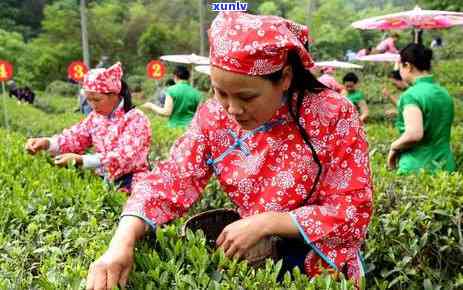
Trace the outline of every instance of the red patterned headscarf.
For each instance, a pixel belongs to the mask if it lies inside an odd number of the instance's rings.
[[[85,91],[90,91],[100,93],[110,93],[119,94],[121,90],[121,79],[123,74],[122,67],[120,61],[107,69],[103,68],[93,69],[88,72],[84,77],[83,87]]]
[[[267,75],[282,69],[287,59],[288,52],[292,51],[296,51],[299,56],[304,67],[309,70],[314,64],[311,56],[304,46],[309,40],[308,28],[307,27],[276,16],[258,16],[240,12],[221,12],[214,20],[209,31],[210,55],[211,64],[225,70],[248,75]]]

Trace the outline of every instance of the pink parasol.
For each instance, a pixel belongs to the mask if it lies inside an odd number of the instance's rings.
[[[317,67],[329,67],[336,68],[355,69],[359,69],[364,68],[360,65],[358,65],[347,62],[344,62],[336,60],[331,60],[333,61],[326,61],[316,62],[315,65]]]
[[[358,56],[356,60],[363,61],[382,62],[396,62],[400,60],[400,56],[399,54],[389,53],[385,53],[381,54],[372,54],[359,57]]]
[[[454,26],[463,25],[463,12],[444,11],[432,10],[423,10],[417,5],[415,9],[407,11],[370,18],[354,22],[352,26],[359,29],[365,30],[369,29],[384,30],[395,30],[411,28],[418,29],[435,29],[448,28]]]

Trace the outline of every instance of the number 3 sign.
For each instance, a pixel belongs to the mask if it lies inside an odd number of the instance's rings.
[[[73,61],[68,67],[68,77],[72,79],[77,82],[83,80],[84,76],[88,71],[88,69],[86,65],[83,62],[79,61]]]
[[[149,62],[146,68],[147,74],[148,77],[151,78],[158,80],[162,79],[165,74],[165,67],[163,63],[161,61],[157,60],[153,60]]]

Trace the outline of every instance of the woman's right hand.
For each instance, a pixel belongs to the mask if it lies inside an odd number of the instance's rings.
[[[47,150],[49,147],[50,143],[48,139],[49,138],[29,138],[26,143],[25,148],[27,151],[29,153],[33,155],[43,150]]]
[[[129,274],[133,266],[133,257],[134,247],[129,245],[111,243],[111,245],[107,251],[103,255],[90,265],[89,271],[88,273],[86,290],[93,290],[112,289],[118,286],[125,289]]]
[[[387,88],[385,87],[384,87],[382,92],[384,97],[388,99],[392,98],[391,97],[391,94]]]
[[[124,216],[121,220],[108,249],[103,255],[90,265],[87,278],[87,290],[92,290],[111,289],[119,285],[124,288],[127,282],[129,274],[133,266],[134,258],[134,250],[136,241],[143,236],[147,229],[147,225],[140,218],[132,216]]]

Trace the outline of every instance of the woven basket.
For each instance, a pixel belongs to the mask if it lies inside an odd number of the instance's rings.
[[[229,224],[240,219],[238,212],[232,209],[216,209],[200,213],[188,219],[182,228],[182,236],[185,236],[188,228],[193,231],[202,230],[205,236],[208,245],[214,248],[216,247],[216,240],[224,228]],[[261,240],[248,251],[244,257],[252,267],[259,267],[265,264],[265,259],[270,258],[276,260],[280,259],[277,248],[280,238],[275,236],[270,236]]]

